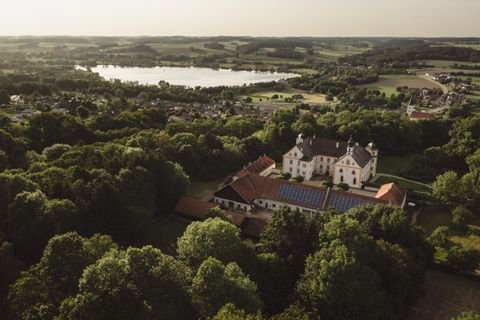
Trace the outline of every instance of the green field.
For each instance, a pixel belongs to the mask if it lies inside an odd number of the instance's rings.
[[[191,197],[203,200],[209,200],[214,192],[220,188],[224,181],[224,178],[206,182],[198,181],[192,181],[189,186],[187,191],[187,195]]]
[[[440,87],[440,86],[431,81],[422,78],[415,75],[402,74],[398,75],[395,74],[391,75],[381,75],[378,81],[373,83],[356,86],[358,87],[378,90],[383,93],[387,96],[390,96],[397,93],[397,87],[422,88],[431,88]]]
[[[414,191],[426,193],[430,193],[431,189],[425,185],[423,184],[412,181],[406,180],[400,177],[381,176],[377,178],[371,183],[371,184],[377,187],[379,187],[382,185],[387,184],[393,182],[397,183],[402,188]]]
[[[458,77],[464,80],[471,79],[473,84],[480,85],[480,77],[474,77],[464,76],[460,76]]]
[[[409,169],[410,168],[415,157],[415,154],[410,156],[403,157],[387,156],[382,156],[378,163],[378,167],[377,171],[380,173],[390,174],[393,175],[402,176],[408,173]]]

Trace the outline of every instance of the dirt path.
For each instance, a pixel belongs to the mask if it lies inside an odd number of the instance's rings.
[[[433,80],[427,76],[425,75],[420,75],[418,76],[430,82],[435,84],[441,88],[443,93],[446,94],[449,92],[448,87],[438,82]]]

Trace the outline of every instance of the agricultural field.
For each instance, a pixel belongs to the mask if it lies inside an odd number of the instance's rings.
[[[428,80],[415,75],[382,75],[377,82],[363,85],[360,85],[357,87],[364,88],[376,89],[385,93],[388,97],[392,94],[396,94],[396,87],[422,88],[441,88],[440,85]]]
[[[427,275],[423,295],[416,304],[408,313],[407,320],[448,320],[452,319],[462,312],[467,311],[475,311],[480,312],[480,281],[469,279],[435,270],[430,270]]]

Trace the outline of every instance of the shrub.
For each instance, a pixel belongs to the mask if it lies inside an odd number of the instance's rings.
[[[446,244],[448,240],[449,232],[449,228],[445,226],[438,226],[432,233],[428,239],[428,240],[433,246],[438,247],[445,247]]]
[[[448,264],[452,267],[462,272],[470,273],[475,271],[478,267],[480,260],[480,256],[476,250],[472,248],[463,248],[458,246],[454,246],[448,251],[447,260]]]
[[[463,225],[473,216],[472,212],[465,207],[463,206],[458,206],[452,210],[452,223],[456,224],[457,225]]]
[[[294,177],[293,180],[295,180],[295,181],[300,183],[304,181],[304,177],[299,175],[299,176]]]
[[[350,187],[349,186],[348,184],[344,183],[340,183],[336,186],[340,189],[344,191],[348,191]]]

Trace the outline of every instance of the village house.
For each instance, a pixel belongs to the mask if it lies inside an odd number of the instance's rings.
[[[409,103],[408,107],[407,105],[407,110],[406,112],[410,120],[414,121],[427,120],[434,118],[434,114],[418,111],[415,110],[415,106]]]
[[[329,176],[333,177],[334,184],[345,183],[354,188],[361,188],[363,183],[367,181],[376,174],[378,158],[378,150],[373,142],[368,144],[365,148],[354,142],[352,136],[348,142],[314,137],[305,137],[301,134],[297,138],[295,146],[283,156],[283,172],[291,174],[293,176],[301,176],[306,180],[310,180],[314,175]]]

